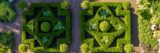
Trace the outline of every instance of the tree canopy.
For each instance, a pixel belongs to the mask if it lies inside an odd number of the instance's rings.
[[[0,5],[0,21],[7,21],[11,22],[11,21],[15,20],[16,15],[15,11],[11,8],[9,4],[5,2],[1,2]]]

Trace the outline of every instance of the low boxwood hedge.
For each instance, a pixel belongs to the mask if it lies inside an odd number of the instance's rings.
[[[123,52],[124,43],[125,44],[131,44],[131,37],[130,16],[131,14],[130,10],[126,9],[127,10],[123,10],[124,6],[123,8],[122,3],[118,3],[104,2],[89,2],[90,4],[89,8],[84,10],[81,10],[80,15],[80,24],[81,28],[80,32],[81,42],[81,47],[82,45],[83,44],[87,44],[89,47],[89,51],[94,52]],[[112,29],[106,32],[100,32],[100,29],[98,29],[98,23],[99,19],[100,21],[107,20],[110,24],[112,26],[108,29]],[[109,11],[111,11],[111,13],[112,11],[111,16],[106,16],[108,17],[104,18],[101,17],[97,14],[99,9],[103,8],[108,9],[113,9]],[[97,11],[93,8],[95,7],[100,7]],[[110,28],[115,27],[115,30],[119,30],[115,32],[113,29]],[[121,36],[125,36],[121,38],[116,38],[114,37],[119,37]],[[85,37],[89,35],[93,37]],[[115,7],[115,11],[114,11],[113,12],[113,10]],[[96,11],[96,13],[95,13],[92,11]],[[116,45],[112,46],[111,45],[115,44]],[[110,8],[105,8],[105,7],[109,7]],[[116,13],[114,14],[112,13],[114,12]],[[116,40],[116,42],[114,41],[112,40]],[[129,5],[128,9],[130,7]],[[97,44],[97,46],[94,45]],[[87,25],[92,25],[90,26]],[[126,5],[128,5],[127,3]],[[88,12],[89,10],[89,14]],[[87,33],[89,34],[86,34]]]
[[[34,52],[60,52],[60,44],[65,44],[67,45],[71,43],[71,35],[70,31],[71,27],[71,22],[70,17],[71,17],[70,13],[71,15],[69,8],[68,10],[64,10],[60,8],[60,3],[33,3],[30,7],[26,7],[28,8],[27,11],[25,9],[23,12],[22,20],[24,20],[22,23],[22,43],[20,44],[26,44],[30,45],[29,49]],[[43,22],[48,22],[49,24],[50,22],[51,28],[47,30],[45,28],[45,32],[41,31],[41,25]],[[55,26],[58,22],[63,23],[61,24],[64,28],[61,29],[57,31],[57,29],[55,32],[54,28]],[[51,17],[50,15],[48,16],[43,16],[43,11],[47,11],[45,10],[52,11],[52,12],[48,14],[51,14]],[[31,23],[33,22],[33,25],[32,26],[34,27],[33,31],[32,31],[28,29],[31,29],[26,26],[30,24]],[[34,36],[31,38],[26,38],[29,36]],[[44,14],[47,15],[48,13]],[[42,28],[44,28],[43,26]],[[55,10],[56,9],[58,10]],[[61,18],[62,17],[64,18]]]

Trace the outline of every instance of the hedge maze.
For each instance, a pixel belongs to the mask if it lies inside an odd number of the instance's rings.
[[[81,19],[80,17],[81,30],[80,34],[81,38],[81,46],[82,48],[80,49],[86,49],[87,47],[83,47],[85,45],[88,45],[88,50],[88,51],[95,52],[124,52],[124,49],[123,49],[126,44],[131,44],[131,34],[130,17],[130,6],[128,2],[128,4],[126,3],[114,3],[108,2],[110,3],[106,2],[90,2],[89,1],[88,6],[89,4],[88,9],[85,9],[81,10]]]
[[[22,24],[22,44],[23,44],[22,49],[25,49],[26,48],[25,46],[30,46],[28,47],[27,48],[28,48],[33,51],[36,52],[60,52],[60,44],[66,44],[68,46],[69,43],[70,45],[71,39],[70,29],[71,23],[70,19],[71,17],[70,10],[68,9],[69,10],[65,10],[61,8],[60,7],[60,3],[34,3],[32,4],[30,5],[32,6],[29,6],[27,11],[23,11]]]

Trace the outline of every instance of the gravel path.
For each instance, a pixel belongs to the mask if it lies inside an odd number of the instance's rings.
[[[83,1],[81,0],[69,0],[69,1],[71,4],[72,18],[72,41],[71,46],[68,53],[80,53],[79,49],[80,50],[79,46],[80,48],[80,18],[79,20],[80,16],[80,9],[81,11],[80,3]]]

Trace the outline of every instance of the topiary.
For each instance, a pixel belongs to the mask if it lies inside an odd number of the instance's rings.
[[[106,21],[101,21],[99,25],[99,29],[103,32],[107,32],[110,28],[110,24]]]
[[[125,52],[128,53],[133,53],[133,51],[134,49],[132,44],[126,44],[124,47]]]
[[[28,48],[28,45],[26,44],[21,44],[18,46],[18,50],[22,53],[26,52]]]
[[[51,24],[48,22],[42,22],[40,26],[41,30],[44,32],[48,32],[51,28]]]
[[[83,44],[82,44],[80,48],[81,48],[81,52],[83,53],[87,53],[89,50],[89,48],[87,44],[85,43]]]
[[[11,8],[9,4],[5,2],[1,2],[0,5],[0,21],[7,21],[11,22],[11,21],[15,20],[16,15],[15,11]]]
[[[61,3],[61,8],[65,10],[69,9],[69,2],[65,0]]]
[[[89,5],[89,1],[88,0],[84,0],[81,4],[81,7],[84,9],[88,9]]]
[[[65,44],[60,44],[60,51],[64,53],[67,52],[68,48],[69,47]]]

